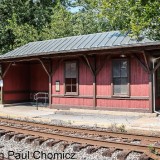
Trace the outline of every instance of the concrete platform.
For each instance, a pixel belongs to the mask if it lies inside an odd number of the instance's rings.
[[[108,128],[113,131],[118,129],[124,131],[128,131],[126,132],[133,133],[155,135],[159,135],[160,133],[160,116],[156,116],[158,115],[154,113],[147,113],[125,112],[110,111],[92,110],[76,109],[64,110],[50,109],[43,107],[39,107],[39,110],[36,110],[36,108],[37,107],[28,105],[28,106],[16,105],[18,106],[2,107],[0,109],[0,116],[15,118],[27,119],[36,121],[41,122],[71,125],[81,126],[96,127]]]

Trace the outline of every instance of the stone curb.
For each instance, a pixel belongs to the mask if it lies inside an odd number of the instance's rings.
[[[138,116],[153,117],[157,117],[157,113],[147,113],[131,112],[124,112],[120,111],[116,112],[118,111],[114,111],[98,110],[94,110],[82,109],[78,109],[72,108],[69,110],[54,110],[55,113],[70,114],[79,114],[77,113],[86,114],[97,114],[106,115],[110,115],[125,116]]]

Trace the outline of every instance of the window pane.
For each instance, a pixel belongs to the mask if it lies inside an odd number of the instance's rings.
[[[76,84],[77,81],[76,78],[72,78],[72,84]]]
[[[77,63],[75,62],[67,62],[65,65],[65,83],[66,87],[65,90],[66,88],[65,92],[72,92],[70,93],[74,92],[77,92],[77,74],[78,76],[77,71]]]
[[[66,63],[65,66],[65,77],[67,78],[71,78],[70,73],[71,72],[70,69],[71,71],[70,67],[70,63]]]
[[[118,61],[116,60],[114,61],[113,62],[113,77],[120,77],[120,66],[121,62],[120,64],[121,61]]]
[[[65,78],[65,82],[66,84],[70,84],[71,86],[71,78]]]
[[[72,86],[68,85],[66,87],[66,92],[71,92],[71,87]]]
[[[128,88],[128,79],[126,78],[121,78],[121,94],[127,94]]]
[[[76,92],[76,88],[77,88],[74,84],[72,87],[72,92]]]
[[[127,77],[127,61],[121,61],[121,77]]]
[[[121,92],[121,79],[119,78],[114,78],[113,82],[114,84],[113,88],[114,94],[120,94]]]
[[[70,70],[71,68],[70,73],[70,78],[76,78],[76,63],[71,63],[71,67]]]

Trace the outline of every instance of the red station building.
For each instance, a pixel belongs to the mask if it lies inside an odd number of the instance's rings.
[[[126,34],[122,34],[118,31],[111,31],[113,32],[108,32],[85,35],[76,36],[35,42],[31,42],[5,54],[0,56],[0,60],[2,71],[1,75],[3,82],[2,92],[1,95],[3,104],[24,103],[29,103],[33,101],[33,95],[39,92],[48,93],[48,107],[61,109],[76,108],[91,109],[114,110],[121,110],[147,112],[158,112],[160,108],[160,42],[152,41],[143,37],[139,41],[130,37]]]

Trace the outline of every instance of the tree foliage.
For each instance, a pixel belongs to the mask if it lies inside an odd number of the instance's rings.
[[[0,53],[5,53],[8,51],[25,44],[32,41],[44,40],[69,36],[84,34],[99,32],[107,30],[105,28],[106,23],[102,18],[98,18],[96,14],[91,11],[85,11],[74,12],[74,13],[69,10],[69,1],[65,0],[15,0],[17,1],[11,0],[0,0]]]
[[[160,1],[158,0],[110,0],[106,2],[104,1],[103,0],[102,9],[102,16],[107,15],[107,19],[108,19],[110,24],[116,29],[117,28],[121,30],[130,31],[130,33],[138,38],[140,35],[144,35],[152,39],[160,39]],[[107,10],[104,8],[108,8]]]
[[[82,6],[84,11],[92,10],[92,13],[96,11],[100,18],[101,17],[106,18],[110,30],[118,30],[130,32],[131,35],[136,37],[137,38],[138,38],[143,35],[150,38],[151,39],[155,39],[160,40],[160,1],[158,0],[106,0],[94,0],[96,1],[88,0],[77,0],[73,2],[72,4],[70,0],[71,5],[76,6]]]

